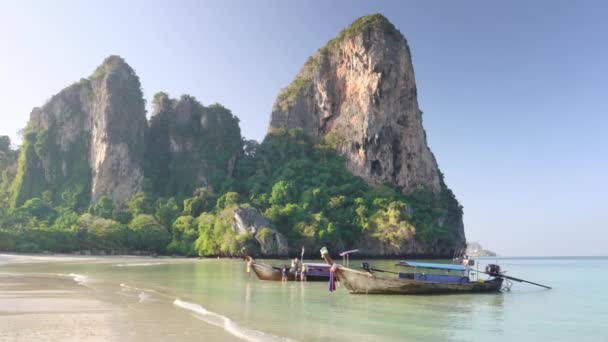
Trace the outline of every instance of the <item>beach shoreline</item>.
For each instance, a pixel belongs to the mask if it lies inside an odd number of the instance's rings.
[[[19,262],[37,261],[46,262],[57,260],[58,261],[64,261],[72,259],[76,261],[81,260],[101,260],[124,259],[148,259],[153,260],[157,259],[166,260],[189,260],[202,259],[198,257],[172,256],[131,255],[124,255],[120,254],[114,255],[99,255],[93,254],[87,255],[79,254],[57,253],[30,253],[8,252],[0,251],[0,262],[4,261]],[[216,259],[214,258],[201,258],[204,259]]]
[[[202,337],[215,341],[235,341],[239,339],[226,333],[225,329],[204,322],[196,315],[172,304],[177,298],[166,298],[153,291],[125,285],[117,279],[109,278],[81,270],[83,264],[116,266],[118,276],[121,266],[141,267],[168,264],[173,260],[177,263],[199,260],[195,258],[186,258],[130,256],[86,256],[66,254],[38,254],[0,253],[0,341],[22,342],[37,341],[164,341],[170,338],[173,342],[190,341],[195,337]]]
[[[13,263],[47,262],[58,261],[62,262],[67,261],[91,261],[110,260],[114,259],[119,260],[126,260],[130,259],[137,260],[145,259],[152,260],[161,260],[166,261],[170,260],[183,261],[210,260],[243,260],[245,257],[199,257],[177,256],[159,255],[155,256],[149,255],[142,255],[120,254],[113,255],[93,254],[86,255],[82,254],[54,253],[30,253],[8,252],[0,251],[0,267],[4,261],[10,260]],[[417,260],[451,260],[451,258],[441,258],[434,256],[426,256],[422,255],[414,256],[369,256],[362,254],[350,254],[350,260],[402,260],[406,259]],[[288,260],[294,257],[300,257],[299,253],[283,257],[270,257],[266,256],[260,257],[255,257],[255,259],[264,260]],[[318,257],[312,257],[308,254],[305,259],[314,260],[323,260],[319,253]]]

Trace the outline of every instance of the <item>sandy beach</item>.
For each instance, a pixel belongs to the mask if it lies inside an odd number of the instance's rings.
[[[113,273],[132,268],[123,266],[155,266],[173,262],[183,263],[195,262],[196,259],[163,258],[119,256],[36,255],[7,253],[0,255],[0,342],[24,341],[159,341],[190,341],[194,338],[215,341],[235,341],[239,339],[226,333],[223,328],[202,322],[196,315],[173,305],[174,298],[141,289],[131,288],[114,279]],[[108,267],[112,271],[102,279],[85,271],[80,273],[72,273],[64,267]]]
[[[84,286],[75,286],[74,279],[37,275],[0,274],[0,341],[117,341],[128,332],[128,320],[124,319],[124,315],[118,308],[94,298]]]

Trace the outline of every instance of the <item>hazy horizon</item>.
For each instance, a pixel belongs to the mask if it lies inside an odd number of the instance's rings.
[[[465,232],[469,241],[475,241],[503,256],[603,256],[608,235],[608,214],[602,202],[608,193],[604,176],[608,174],[607,87],[603,77],[608,73],[607,4],[596,0],[580,3],[557,1],[490,3],[475,1],[465,3],[439,2],[355,1],[315,2],[244,1],[118,2],[89,2],[63,1],[52,3],[25,2],[0,4],[0,35],[5,51],[0,56],[1,89],[4,108],[0,112],[0,133],[18,142],[17,132],[24,128],[32,108],[41,105],[60,90],[88,75],[109,55],[119,54],[133,67],[140,78],[148,107],[155,92],[164,91],[175,97],[188,93],[207,105],[219,101],[241,119],[241,131],[246,138],[261,140],[265,134],[272,106],[280,89],[290,84],[305,60],[359,16],[382,12],[405,36],[412,52],[419,99],[428,141],[450,188],[464,207]]]

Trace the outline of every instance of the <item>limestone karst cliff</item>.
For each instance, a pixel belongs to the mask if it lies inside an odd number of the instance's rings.
[[[427,144],[417,97],[410,51],[403,35],[380,14],[358,19],[308,60],[292,84],[280,93],[272,112],[269,132],[261,143],[242,139],[238,118],[219,103],[205,106],[188,94],[174,100],[162,92],[151,98],[152,112],[147,122],[139,79],[121,57],[109,56],[90,77],[63,89],[43,106],[33,110],[17,151],[11,148],[10,139],[0,136],[0,250],[32,252],[37,251],[153,251],[170,254],[212,256],[219,255],[236,256],[244,246],[261,255],[276,256],[299,253],[303,245],[310,252],[326,245],[335,251],[358,248],[367,256],[419,256],[448,257],[465,246],[462,208],[447,185]]]
[[[2,199],[10,195],[9,191],[10,184],[16,173],[17,169],[17,153],[11,149],[11,139],[7,136],[0,136],[0,203],[2,203]]]
[[[425,132],[422,126],[422,114],[418,106],[416,86],[410,51],[404,36],[381,15],[372,15],[357,20],[308,60],[294,81],[280,93],[273,109],[270,122],[270,129],[300,127],[317,141],[322,137],[332,134],[337,138],[339,151],[346,158],[348,170],[374,184],[391,183],[408,191],[421,184],[431,189],[436,193],[441,190],[437,163],[426,142]]]
[[[124,201],[141,189],[143,180],[142,163],[145,131],[147,126],[144,104],[139,80],[132,68],[121,57],[111,56],[106,59],[90,77],[66,88],[53,97],[43,106],[33,110],[25,130],[18,171],[13,186],[13,205],[19,205],[29,198],[40,195],[43,191],[50,191],[54,198],[59,199],[63,193],[70,193],[78,197],[81,207],[87,206],[89,201],[96,202],[100,197],[105,196],[119,203]]]
[[[274,105],[271,116],[269,130],[301,128],[315,141],[330,140],[344,158],[347,169],[373,185],[388,183],[400,188],[407,194],[421,186],[440,197],[454,197],[445,185],[434,156],[427,144],[426,133],[422,125],[422,114],[418,104],[416,84],[410,49],[404,36],[382,15],[376,14],[359,18],[315,54],[308,59],[292,83],[281,91]],[[440,223],[445,224],[458,236],[458,245],[465,242],[460,205],[454,200],[448,200],[450,208]],[[417,245],[397,252],[423,253],[428,246]]]
[[[146,136],[146,178],[150,180],[153,190],[163,195],[191,195],[194,188],[212,186],[217,188],[224,179],[232,175],[237,157],[242,153],[242,140],[238,119],[226,108],[218,104],[203,106],[195,98],[185,95],[178,100],[169,98],[166,93],[157,93],[153,101],[153,112],[151,117],[149,130]]]

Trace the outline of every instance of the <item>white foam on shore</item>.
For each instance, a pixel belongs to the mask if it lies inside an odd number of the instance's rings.
[[[139,267],[152,266],[163,265],[167,263],[156,262],[154,263],[128,263],[112,265],[115,267]]]
[[[229,333],[234,336],[250,342],[281,341],[295,341],[285,337],[281,337],[259,331],[246,328],[239,325],[227,317],[217,313],[208,310],[198,304],[193,303],[177,299],[172,303],[176,306],[190,311],[194,313],[196,317],[204,321],[209,324],[222,328]]]
[[[138,295],[139,303],[141,303],[145,301],[150,300],[151,296],[147,293],[145,292],[140,292]]]
[[[76,274],[74,273],[70,273],[69,275],[78,285],[82,285],[85,286],[91,282],[91,278],[85,275]]]
[[[139,292],[137,296],[139,303],[150,300],[154,300],[151,294],[156,295],[154,296],[159,296],[172,299],[174,298],[162,293],[152,289],[141,288],[127,285],[121,282],[120,286],[122,289],[122,291],[128,291]]]

